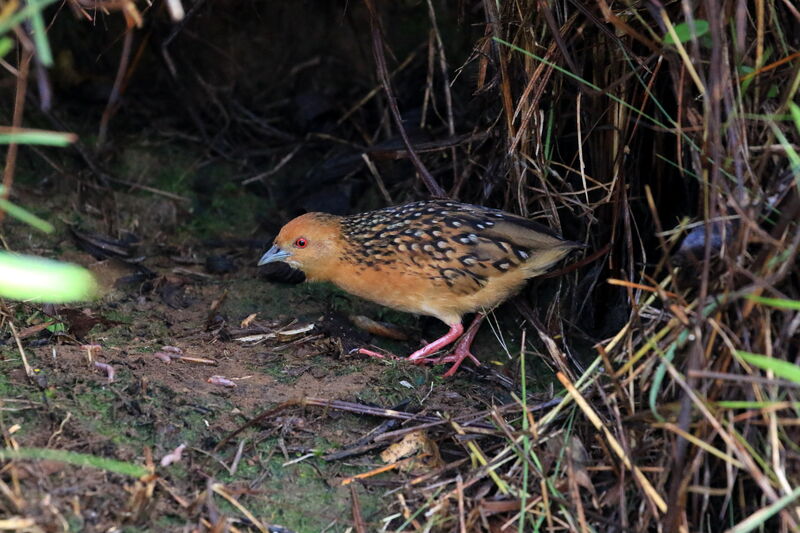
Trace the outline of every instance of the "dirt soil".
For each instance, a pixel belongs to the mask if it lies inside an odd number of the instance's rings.
[[[351,348],[369,343],[404,355],[445,330],[442,324],[389,311],[361,301],[325,285],[275,283],[264,279],[255,265],[264,248],[244,243],[239,236],[256,234],[252,221],[236,222],[219,232],[175,202],[143,192],[115,192],[115,216],[137,231],[136,259],[97,258],[80,249],[82,241],[69,232],[68,222],[88,233],[103,234],[103,218],[71,210],[81,201],[71,192],[49,197],[35,185],[17,187],[18,201],[52,220],[62,220],[56,235],[44,236],[21,224],[6,221],[4,233],[13,250],[49,256],[81,264],[93,271],[103,289],[98,301],[76,306],[47,306],[5,302],[5,312],[14,323],[35,378],[27,378],[14,336],[4,336],[0,364],[0,419],[6,446],[67,450],[152,467],[157,477],[144,481],[88,466],[76,466],[50,460],[14,461],[0,473],[1,485],[19,498],[11,498],[13,515],[34,518],[41,530],[128,531],[186,531],[226,522],[241,529],[255,528],[248,513],[271,531],[345,531],[354,526],[354,504],[358,507],[369,532],[400,525],[405,510],[393,490],[419,472],[385,472],[343,487],[342,479],[382,466],[379,447],[345,459],[325,460],[324,455],[345,448],[385,422],[385,418],[316,407],[290,406],[241,431],[218,449],[214,447],[252,418],[287,401],[310,397],[455,416],[511,400],[510,391],[491,376],[514,374],[506,364],[519,345],[516,317],[504,324],[502,344],[488,326],[480,332],[475,352],[493,372],[460,371],[456,379],[442,380],[443,367],[428,368],[349,355]],[[381,340],[355,327],[348,318],[354,313],[393,322],[411,332],[406,342]],[[174,227],[161,231],[163,222],[151,214],[160,205],[173,215]],[[439,442],[443,461],[464,450],[456,441]],[[162,467],[160,460],[181,445],[187,446],[180,460]],[[112,382],[93,362],[108,363],[116,372]],[[231,386],[209,383],[211,376],[223,376]],[[221,274],[211,265],[223,264],[232,272]],[[549,382],[549,372],[541,369],[543,385]],[[225,217],[225,212],[211,210],[210,217]],[[212,490],[223,486],[229,499]],[[168,355],[185,357],[164,361],[165,346]],[[272,235],[258,235],[264,245]]]

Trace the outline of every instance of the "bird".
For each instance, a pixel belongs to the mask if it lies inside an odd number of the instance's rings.
[[[567,240],[545,226],[520,216],[496,209],[448,200],[425,200],[346,216],[312,212],[294,218],[282,227],[269,250],[259,259],[258,266],[281,261],[304,272],[307,280],[331,282],[348,293],[399,311],[436,317],[450,328],[445,335],[415,351],[406,359],[414,363],[453,364],[443,376],[452,376],[466,358],[481,366],[469,348],[486,313],[519,291],[528,279],[542,274],[582,244]],[[462,321],[469,312],[477,314],[465,333]],[[453,353],[440,357],[432,355],[455,342]],[[388,356],[361,347],[358,353],[380,358]]]

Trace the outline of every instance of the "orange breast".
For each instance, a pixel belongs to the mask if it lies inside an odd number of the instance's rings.
[[[395,269],[387,268],[364,268],[348,263],[343,263],[333,273],[330,280],[343,290],[360,297],[397,310],[436,317],[448,324],[459,322],[464,314],[484,309],[490,309],[520,289],[525,282],[525,273],[520,270],[512,271],[503,276],[494,278],[482,289],[467,295],[454,292],[442,279],[399,267]]]

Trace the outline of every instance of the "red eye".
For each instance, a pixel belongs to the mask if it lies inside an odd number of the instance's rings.
[[[299,238],[295,241],[294,246],[298,248],[302,248],[306,247],[308,243],[306,239],[301,237],[302,238]]]

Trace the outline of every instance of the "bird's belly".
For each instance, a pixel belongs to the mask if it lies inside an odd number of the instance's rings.
[[[432,281],[418,276],[394,272],[389,276],[373,270],[360,270],[346,276],[339,276],[332,281],[339,287],[349,293],[384,306],[406,312],[436,316],[439,308],[436,284]]]
[[[436,279],[400,270],[392,270],[390,275],[384,271],[375,269],[364,269],[337,276],[332,280],[338,287],[354,295],[390,308],[406,312],[436,317],[448,324],[459,322],[464,314],[471,312],[490,309],[516,292],[525,282],[525,275],[521,272],[510,272],[504,276],[491,279],[487,285],[469,294],[458,294],[440,278]]]

